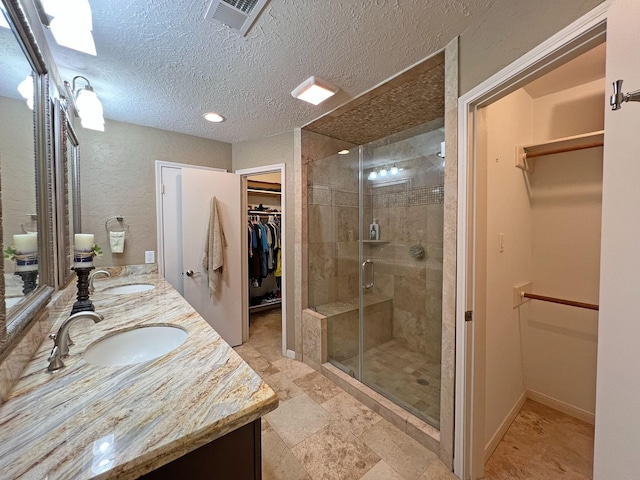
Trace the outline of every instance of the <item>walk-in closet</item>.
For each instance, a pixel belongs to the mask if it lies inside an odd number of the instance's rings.
[[[252,314],[268,310],[281,309],[282,301],[282,259],[284,255],[282,237],[282,221],[283,207],[281,174],[278,172],[247,176],[247,244],[249,263],[248,267],[249,317],[250,326]]]
[[[486,328],[484,388],[485,479],[555,478],[591,479],[593,466],[593,432],[595,405],[603,161],[602,154],[605,100],[605,44],[601,44],[479,110],[478,164],[476,173],[477,197],[486,208],[479,208],[476,247],[487,253],[484,260],[475,265],[487,291],[476,290],[482,297]]]

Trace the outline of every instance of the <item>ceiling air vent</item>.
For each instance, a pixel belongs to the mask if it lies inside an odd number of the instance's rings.
[[[210,5],[205,17],[223,24],[234,30],[238,30],[240,34],[245,35],[249,30],[266,5],[269,0],[213,0]]]

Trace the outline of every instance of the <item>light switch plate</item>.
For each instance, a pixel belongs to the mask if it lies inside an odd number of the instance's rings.
[[[531,281],[525,282],[513,286],[513,308],[516,308],[526,301],[529,301],[529,299],[524,298],[521,296],[521,292],[532,293],[532,282]]]
[[[145,251],[145,263],[149,264],[151,263],[155,263],[155,251]]]

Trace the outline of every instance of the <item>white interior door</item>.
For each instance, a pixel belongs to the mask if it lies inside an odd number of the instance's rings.
[[[640,403],[640,383],[638,379],[640,324],[637,319],[640,276],[640,256],[638,252],[638,239],[640,235],[640,216],[637,209],[640,204],[640,164],[638,157],[640,150],[640,102],[627,102],[617,111],[605,109],[605,136],[603,182],[602,226],[598,343],[594,472],[594,480],[639,478],[640,464],[640,423],[638,419],[638,407]],[[640,17],[640,2],[636,0],[615,0],[610,8],[607,23],[606,73],[608,93],[612,93],[612,82],[619,79],[624,80],[622,91],[626,93],[640,89],[640,56],[637,51],[640,44],[638,21]]]
[[[242,279],[242,246],[245,242],[243,237],[241,199],[241,184],[240,175],[199,169],[182,168],[182,244],[184,297],[205,320],[233,347],[242,344],[242,324],[243,320],[242,297],[244,283]],[[210,212],[210,200],[214,195],[217,199],[219,216],[226,240],[223,271],[217,291],[212,297],[209,292],[207,271],[203,268],[202,263]],[[187,275],[191,270],[193,274]]]
[[[160,269],[166,280],[184,297],[183,273],[182,240],[183,236],[182,229],[182,167],[161,165],[160,170],[161,194],[159,198],[161,202],[161,216],[159,222],[161,229],[159,236],[162,240],[162,255],[159,255]]]

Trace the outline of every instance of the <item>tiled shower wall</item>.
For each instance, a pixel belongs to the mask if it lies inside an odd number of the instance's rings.
[[[429,133],[417,133],[410,138],[397,141],[389,139],[381,145],[367,147],[364,161],[380,167],[386,160],[402,169],[392,180],[364,181],[364,222],[366,228],[375,217],[380,224],[381,240],[389,243],[364,243],[364,255],[375,262],[375,287],[365,293],[393,299],[393,337],[405,342],[409,348],[429,353],[440,359],[441,329],[443,202],[443,159],[437,155],[444,137],[440,122],[434,122]],[[310,164],[308,173],[309,263],[309,305],[317,307],[336,302],[356,304],[359,290],[358,159],[356,150],[347,155],[334,155]],[[425,250],[424,258],[417,259],[409,255],[409,249],[417,244]]]

